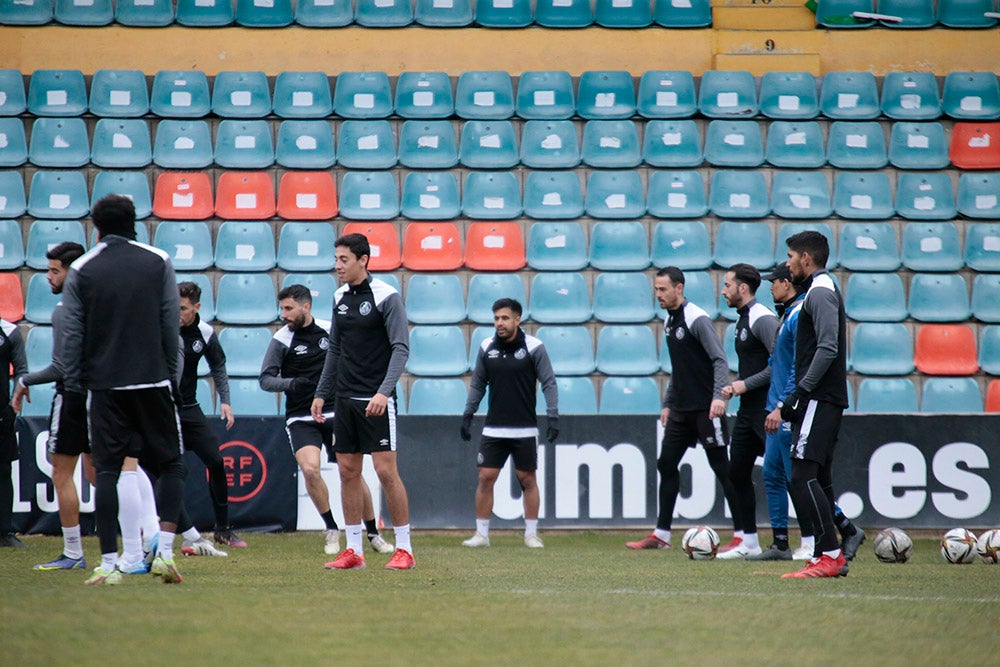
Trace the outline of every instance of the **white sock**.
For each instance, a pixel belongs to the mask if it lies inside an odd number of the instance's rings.
[[[121,528],[123,549],[122,560],[127,563],[135,563],[143,559],[141,529],[141,499],[139,487],[137,471],[121,471],[117,486],[119,505],[118,519]]]
[[[140,467],[137,471],[138,486],[141,499],[141,527],[144,546],[147,550],[152,540],[159,532],[159,524],[154,491],[151,481],[145,472]]]
[[[63,554],[69,558],[78,559],[84,557],[81,540],[81,529],[79,525],[68,527],[63,527],[62,532],[64,539],[64,545]]]
[[[525,535],[537,534],[538,519],[525,519]]]
[[[760,547],[757,533],[745,533],[743,540],[743,545],[750,549],[756,549]]]
[[[163,531],[161,530],[159,533],[157,551],[157,555],[165,560],[173,560],[173,545],[175,537],[175,533]]]
[[[399,526],[394,526],[394,535],[397,549],[403,549],[412,555],[412,549],[410,537],[410,524]]]
[[[669,544],[671,541],[671,531],[657,528],[653,531],[653,535],[662,541]]]
[[[182,537],[187,541],[191,542],[195,542],[201,539],[201,534],[196,528],[192,527],[182,533]]]
[[[110,552],[112,553],[102,554],[100,567],[106,572],[111,572],[117,567],[118,556],[117,552]]]
[[[349,525],[344,526],[346,534],[346,549],[352,549],[359,556],[363,555],[363,524]]]
[[[734,541],[736,539],[744,539],[745,535],[743,531],[739,530],[734,530],[733,537]]]
[[[801,542],[801,548],[808,549],[810,553],[813,553],[815,548],[815,540],[814,536],[803,536]]]
[[[837,549],[822,552],[823,554],[828,556],[833,559],[837,559],[842,554],[841,549],[837,548]]]
[[[485,537],[489,536],[490,519],[480,519],[476,518],[476,524],[477,532]]]

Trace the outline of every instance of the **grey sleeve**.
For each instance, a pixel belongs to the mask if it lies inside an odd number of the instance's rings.
[[[62,297],[63,318],[62,345],[61,361],[65,387],[66,391],[83,392],[83,369],[82,362],[84,327],[84,316],[78,281],[79,273],[71,268],[64,283]]]
[[[205,350],[205,356],[209,364],[211,376],[212,376],[216,391],[219,397],[220,404],[230,404],[230,398],[228,382],[228,375],[226,367],[226,357],[223,349],[216,335],[212,335],[207,344]]]
[[[180,372],[183,367],[183,360],[179,357],[181,353],[179,323],[179,293],[177,288],[174,270],[169,259],[164,259],[163,290],[161,300],[161,329],[162,333],[163,349],[170,379],[176,384]]]
[[[11,344],[11,362],[13,366],[15,383],[20,378],[27,374],[27,365],[24,341],[19,329],[15,327],[7,338]]]
[[[283,378],[279,376],[280,369],[283,359],[285,348],[280,342],[272,338],[262,362],[261,372],[258,379],[259,384],[262,389],[269,392],[282,392],[291,387],[292,378]]]
[[[765,346],[770,356],[773,351],[774,344],[779,326],[779,322],[775,316],[769,315],[757,318],[752,327],[752,332]],[[749,377],[744,380],[748,390],[752,390],[770,385],[771,367],[769,363],[763,370]]]
[[[383,316],[387,333],[392,350],[386,374],[377,392],[389,397],[395,389],[396,385],[404,371],[409,352],[408,341],[409,333],[406,313],[401,296],[397,292],[388,297],[383,304]]]
[[[722,400],[722,389],[729,384],[729,372],[728,363],[722,343],[709,317],[698,317],[689,327],[693,335],[697,338],[712,361],[714,372],[714,380],[713,399]]]
[[[334,397],[340,352],[340,340],[339,333],[336,328],[335,313],[330,319],[329,344],[324,361],[323,369],[315,391],[314,398],[320,398],[329,403]]]
[[[476,362],[471,379],[463,415],[473,415],[479,407],[485,393],[487,381],[483,350],[480,346],[477,355]]]
[[[548,418],[558,418],[559,414],[558,409],[558,390],[555,376],[545,346],[541,345],[534,351],[533,356],[536,372],[546,403],[546,413]]]
[[[802,307],[812,315],[815,330],[817,345],[813,358],[805,375],[798,382],[798,386],[807,393],[812,391],[831,365],[837,359],[839,348],[838,342],[839,332],[839,306],[837,294],[833,290],[823,289],[814,289],[809,292]]]
[[[662,404],[662,408],[671,408],[673,404],[675,398],[674,387],[672,380],[672,374],[666,388],[664,399]]]

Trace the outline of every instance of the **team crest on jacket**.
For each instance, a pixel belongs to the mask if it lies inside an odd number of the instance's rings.
[[[747,340],[748,334],[746,329],[741,329],[739,333],[739,336],[740,340],[745,342]]]
[[[521,348],[516,351],[514,355],[515,359],[520,360],[525,358],[526,354],[527,354],[525,348]]]
[[[329,339],[327,337],[319,338],[318,345],[321,350],[327,350],[330,345]]]
[[[685,330],[681,327],[677,327],[674,331],[674,335],[676,339],[680,340],[684,338],[685,334]]]
[[[370,314],[372,309],[371,302],[365,301],[359,306],[359,311],[362,316],[366,316]]]
[[[197,340],[193,342],[192,347],[193,352],[199,353],[203,350],[204,346],[201,340]]]

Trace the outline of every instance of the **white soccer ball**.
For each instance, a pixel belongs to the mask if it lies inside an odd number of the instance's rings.
[[[994,564],[1000,562],[1000,529],[990,529],[981,534],[977,541],[977,553],[985,563]]]
[[[705,526],[697,526],[688,530],[683,537],[681,545],[683,551],[687,554],[690,559],[697,560],[707,560],[714,559],[717,553],[720,543],[720,539],[718,535],[711,527]]]
[[[901,529],[894,527],[890,527],[879,532],[874,539],[874,551],[878,560],[885,563],[905,563],[911,556],[913,545],[911,538]]]
[[[953,564],[967,564],[975,561],[977,554],[977,543],[976,536],[969,530],[962,528],[954,528],[946,533],[941,542],[941,554],[946,561]]]

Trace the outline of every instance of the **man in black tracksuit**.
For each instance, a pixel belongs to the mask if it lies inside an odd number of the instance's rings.
[[[16,414],[8,404],[10,397],[10,377],[9,370],[13,365],[15,381],[27,373],[27,366],[24,342],[17,325],[0,319],[0,401],[0,480],[0,547],[10,547],[21,548],[27,546],[17,538],[13,529],[13,484],[11,475],[13,462],[20,458],[15,425]]]
[[[493,303],[495,337],[484,340],[478,352],[463,418],[460,435],[465,442],[471,439],[471,422],[488,386],[490,390],[489,405],[478,456],[479,475],[476,496],[476,534],[462,543],[468,547],[489,547],[489,524],[493,508],[493,489],[501,470],[509,457],[513,457],[517,476],[523,491],[525,526],[524,542],[530,548],[543,548],[543,543],[536,533],[540,501],[536,478],[538,433],[536,411],[536,384],[540,383],[546,401],[548,425],[546,436],[549,443],[553,443],[558,434],[558,394],[555,377],[544,345],[538,338],[526,335],[520,327],[522,305],[514,299],[504,298]]]

